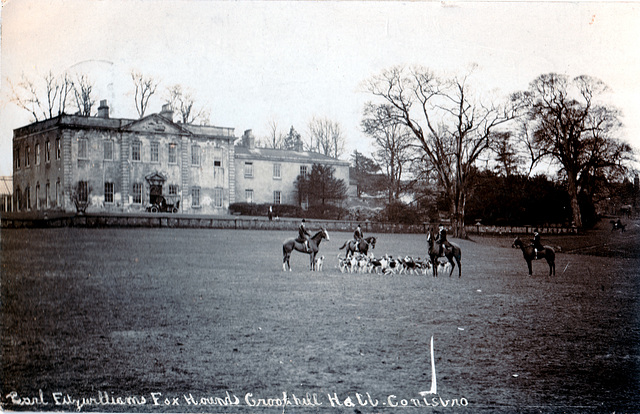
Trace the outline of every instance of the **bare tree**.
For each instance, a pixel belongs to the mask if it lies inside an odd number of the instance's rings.
[[[339,158],[344,153],[345,145],[345,139],[339,123],[330,120],[326,118],[319,118],[313,117],[308,125],[309,133],[309,147],[312,151],[316,151],[324,155],[335,158]]]
[[[466,236],[464,228],[465,207],[475,163],[483,152],[487,150],[497,128],[517,116],[517,111],[520,100],[512,99],[505,105],[497,105],[492,102],[482,102],[472,94],[467,75],[450,79],[441,79],[425,68],[417,67],[408,70],[401,67],[394,67],[369,80],[366,88],[374,95],[390,105],[389,122],[396,122],[407,126],[417,141],[422,153],[422,157],[432,165],[439,184],[451,202],[451,214],[453,233],[457,238]]]
[[[578,198],[580,193],[590,196],[586,185],[592,177],[608,169],[624,169],[624,163],[630,159],[632,151],[629,145],[615,137],[615,133],[620,126],[619,113],[615,108],[597,104],[595,100],[597,96],[607,91],[607,86],[600,80],[586,76],[579,76],[570,81],[567,76],[552,73],[538,76],[531,84],[526,97],[530,105],[529,116],[534,134],[534,146],[557,162],[566,176],[567,188],[570,198],[574,225],[580,229],[583,224]]]
[[[185,124],[190,124],[198,122],[208,123],[209,112],[201,107],[197,108],[195,105],[195,100],[190,92],[183,89],[181,85],[177,84],[168,89],[167,94],[167,100],[174,112],[180,116],[180,121]]]
[[[275,120],[271,120],[268,125],[269,129],[269,135],[265,139],[265,148],[281,149],[284,144],[285,134],[281,132],[278,128],[278,124]]]
[[[73,82],[67,73],[56,77],[50,70],[46,75],[42,76],[41,86],[39,86],[32,80],[28,78],[23,74],[16,85],[9,81],[11,89],[11,101],[21,108],[31,113],[34,122],[44,119],[49,119],[62,114],[65,112],[73,86]]]
[[[86,74],[78,74],[75,81],[73,83],[73,93],[77,110],[80,115],[88,117],[91,116],[92,107],[96,103],[92,95],[93,89],[93,84]]]
[[[377,150],[373,156],[384,171],[388,186],[388,202],[397,201],[402,193],[402,179],[405,168],[411,160],[413,136],[406,126],[393,118],[394,108],[388,104],[380,104],[366,103],[361,124],[363,132],[374,140]]]
[[[136,110],[140,118],[144,117],[144,115],[148,107],[148,102],[152,95],[154,95],[159,84],[159,82],[155,80],[150,76],[145,76],[141,73],[136,71],[131,71],[131,77],[135,87],[134,96]]]

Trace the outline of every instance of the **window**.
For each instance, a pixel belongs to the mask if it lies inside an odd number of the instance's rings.
[[[140,183],[134,183],[133,186],[133,190],[132,195],[134,204],[141,204],[142,202],[142,184]]]
[[[60,138],[56,138],[56,159],[59,160],[61,159],[61,143]]]
[[[15,197],[16,208],[14,209],[19,212],[22,206],[22,196],[20,188],[18,188],[20,187],[16,188]]]
[[[168,152],[168,163],[171,164],[176,164],[177,162],[177,144],[175,143],[169,143]]]
[[[58,206],[60,205],[60,190],[61,186],[60,183],[60,179],[57,179],[56,183],[55,196],[55,205]]]
[[[110,182],[105,182],[104,187],[104,202],[107,203],[113,203],[114,201],[114,183]]]
[[[35,165],[40,165],[40,147],[39,143],[36,143],[35,148]]]
[[[88,182],[86,181],[79,181],[78,184],[78,193],[77,198],[78,196],[78,201],[82,203],[86,203],[88,200]]]
[[[273,166],[273,178],[276,179],[280,179],[281,177],[281,164],[279,163],[274,163]]]
[[[20,169],[21,165],[20,148],[17,148],[15,152],[15,157],[16,169]]]
[[[159,143],[157,142],[152,142],[150,148],[150,152],[151,162],[159,162]]]
[[[104,160],[113,160],[113,141],[109,140],[105,140],[103,143],[103,150]]]
[[[45,143],[45,162],[48,163],[50,162],[50,142],[48,139]]]
[[[29,146],[27,146],[25,150],[25,167],[30,167],[30,159],[31,151]],[[28,189],[25,189],[25,193],[27,190]]]
[[[274,191],[273,196],[273,204],[280,204],[281,202],[281,192],[279,191]]]
[[[192,207],[200,207],[200,189],[199,187],[195,187],[191,189],[192,203]]]
[[[222,167],[222,161],[220,160],[214,160],[214,177],[219,177],[223,178],[224,176],[224,170]]]
[[[178,193],[178,186],[176,185],[169,185],[169,195],[177,195]]]
[[[49,208],[50,206],[50,184],[48,180],[45,185],[45,204],[46,208]]]
[[[30,192],[30,188],[28,185],[25,189],[24,194],[26,205],[27,210],[31,210],[31,205]]]
[[[192,145],[191,150],[191,164],[195,166],[199,166],[200,164],[200,149],[199,145]]]
[[[219,208],[223,207],[223,189],[221,188],[215,188],[214,191],[214,207]]]
[[[78,158],[81,159],[87,159],[88,157],[88,140],[85,138],[80,138],[78,141]]]
[[[305,177],[307,176],[308,172],[308,167],[305,165],[301,166],[300,167],[300,176]]]
[[[246,202],[251,203],[253,203],[254,197],[254,191],[251,189],[246,189],[245,192],[245,196]]]
[[[36,206],[36,210],[40,210],[41,209],[40,194],[40,185],[38,182],[36,185],[35,194]]]
[[[134,141],[132,144],[132,150],[131,157],[132,161],[141,161],[141,142],[139,141]]]
[[[244,171],[244,177],[247,178],[253,178],[253,162],[245,162]]]

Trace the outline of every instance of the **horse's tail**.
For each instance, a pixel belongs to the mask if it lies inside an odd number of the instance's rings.
[[[344,249],[347,245],[349,241],[344,241],[346,242],[342,245],[343,246],[339,248],[340,250]]]

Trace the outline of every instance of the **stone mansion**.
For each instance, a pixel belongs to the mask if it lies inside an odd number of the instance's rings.
[[[299,174],[308,173],[315,162],[335,167],[335,177],[349,182],[349,163],[315,153],[302,151],[301,144],[294,150],[256,148],[254,136],[247,130],[241,138],[235,137],[233,128],[176,123],[167,104],[160,113],[134,120],[110,118],[106,100],[101,102],[97,116],[62,115],[15,129],[13,139],[13,210],[23,212],[76,212],[80,207],[87,212],[128,212],[145,211],[159,205],[170,211],[191,214],[227,214],[230,204],[237,202],[283,204],[299,204],[295,192],[294,183]]]

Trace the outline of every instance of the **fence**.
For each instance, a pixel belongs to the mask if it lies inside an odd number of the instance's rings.
[[[142,228],[194,228],[256,230],[297,230],[301,219],[285,218],[269,220],[265,217],[235,216],[203,216],[168,214],[140,213],[142,214],[92,214],[52,217],[43,217],[39,216],[27,217],[12,214],[3,216],[0,220],[1,228],[45,228],[70,227],[101,228],[105,227]],[[426,233],[427,229],[436,224],[430,223],[424,223],[411,225],[365,221],[360,223],[365,233]],[[533,233],[534,226],[500,226],[468,225],[465,229],[468,235],[474,235],[529,234]],[[306,226],[312,230],[321,227],[331,231],[340,231],[349,232],[353,231],[358,223],[353,221],[323,220],[308,219]],[[570,234],[577,233],[576,228],[559,226],[548,226],[539,228],[542,234]]]

